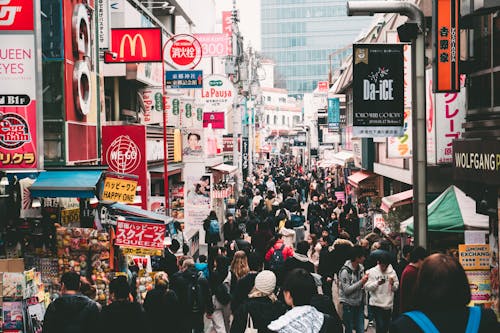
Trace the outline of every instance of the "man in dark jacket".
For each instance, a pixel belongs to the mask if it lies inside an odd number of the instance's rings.
[[[175,239],[173,239],[170,246],[165,249],[165,254],[163,258],[161,259],[160,264],[160,271],[163,271],[167,273],[169,277],[172,277],[178,270],[177,262],[177,258],[175,254],[179,250],[180,246],[180,243]]]
[[[146,316],[140,304],[136,302],[130,302],[130,287],[125,276],[120,276],[111,281],[109,288],[112,303],[104,307],[101,312],[98,327],[98,331],[102,333],[114,332],[127,333],[132,333],[141,332],[149,330],[149,325],[146,319]]]
[[[151,332],[161,332],[165,330],[165,323],[168,323],[168,331],[174,333],[179,333],[178,310],[178,299],[174,291],[168,289],[168,276],[163,272],[158,272],[155,276],[155,288],[147,293],[143,305]]]
[[[314,273],[314,265],[311,261],[310,263],[307,253],[310,247],[307,241],[302,241],[297,244],[297,248],[292,257],[287,258],[283,266],[282,274],[280,274],[280,281],[278,281],[278,285],[282,285],[288,274],[295,269],[300,268],[304,269],[310,273]]]
[[[186,259],[183,263],[181,272],[174,275],[171,282],[171,287],[178,297],[179,303],[179,321],[181,325],[181,332],[190,333],[194,330],[196,333],[203,332],[204,324],[203,316],[206,315],[210,320],[213,313],[214,309],[209,286],[208,281],[196,271],[193,259]]]
[[[63,274],[61,278],[61,290],[62,296],[55,300],[49,305],[45,314],[42,333],[93,333],[98,330],[97,320],[99,316],[99,310],[97,304],[93,301],[80,293],[80,277],[77,273],[71,272]]]

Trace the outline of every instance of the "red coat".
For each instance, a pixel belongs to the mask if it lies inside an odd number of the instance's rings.
[[[282,246],[284,242],[282,239],[278,239],[280,240],[277,240],[273,247],[270,248],[267,252],[265,256],[265,260],[268,262],[270,261],[275,250],[279,250]],[[283,253],[283,257],[284,261],[288,260],[286,259],[293,256],[294,252],[294,251],[291,247],[285,246],[282,253]]]

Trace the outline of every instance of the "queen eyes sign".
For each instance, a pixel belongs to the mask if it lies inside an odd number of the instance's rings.
[[[403,135],[404,119],[404,88],[403,65],[403,44],[353,44],[353,137],[394,137]]]

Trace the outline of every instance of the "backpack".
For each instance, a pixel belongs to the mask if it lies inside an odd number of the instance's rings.
[[[432,322],[423,312],[419,311],[410,311],[410,312],[402,313],[412,319],[422,330],[423,332],[428,333],[439,333],[438,329],[435,326]],[[469,316],[465,333],[478,333],[481,319],[481,309],[475,306],[473,307],[469,307]]]
[[[204,306],[203,293],[199,281],[199,276],[197,272],[191,276],[191,281],[188,285],[187,296],[187,306],[189,310],[190,308],[191,313],[199,313],[204,311]]]
[[[280,249],[275,249],[274,253],[273,253],[269,264],[270,268],[272,271],[276,271],[279,270],[284,263],[284,260],[283,251],[285,247],[285,244],[283,244]]]
[[[220,226],[218,220],[214,219],[213,218],[210,222],[209,228],[210,234],[219,234],[220,232]]]

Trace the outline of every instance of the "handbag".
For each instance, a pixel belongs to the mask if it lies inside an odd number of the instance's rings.
[[[248,313],[247,321],[246,325],[246,329],[245,329],[244,333],[258,333],[258,329],[255,328],[250,313]]]

